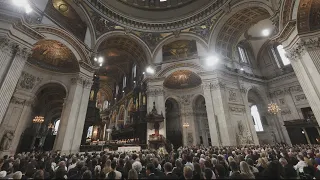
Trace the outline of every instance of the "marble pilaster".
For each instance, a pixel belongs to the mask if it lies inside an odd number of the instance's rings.
[[[2,82],[0,89],[0,123],[1,123],[4,117],[10,101],[16,87],[18,81],[20,77],[27,58],[28,58],[29,54],[30,54],[30,50],[19,47],[17,47],[15,51],[15,53],[14,57],[6,74]]]
[[[213,147],[214,146],[220,146],[222,145],[221,138],[220,130],[217,129],[217,125],[218,125],[216,121],[217,121],[215,114],[213,99],[212,94],[212,87],[211,83],[208,82],[203,85],[203,87],[204,95],[206,107],[207,114],[211,139]]]
[[[64,106],[62,111],[60,124],[57,136],[55,142],[54,146],[54,150],[59,150],[66,153],[73,153],[78,151],[80,146],[85,119],[89,97],[91,85],[92,85],[92,81],[91,77],[87,76],[80,72],[78,76],[71,79],[71,83],[67,97],[65,101]]]

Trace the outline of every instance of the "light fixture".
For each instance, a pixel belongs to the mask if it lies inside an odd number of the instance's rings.
[[[209,66],[213,66],[220,60],[215,56],[210,56],[206,58],[206,65]]]
[[[271,30],[266,29],[262,30],[262,35],[265,36],[269,36],[270,35],[270,31]]]
[[[96,56],[94,59],[95,63],[97,60]]]
[[[241,67],[240,70],[243,71],[244,71],[244,68]]]
[[[103,58],[101,57],[99,57],[98,60],[99,63],[102,63],[103,62]]]
[[[302,131],[302,135],[303,134],[306,132]]]
[[[44,121],[44,117],[42,116],[35,116],[35,117],[32,121],[34,122],[32,123],[42,124]]]
[[[190,127],[189,126],[189,123],[185,122],[184,124],[183,122],[183,127],[186,128]]]
[[[141,73],[144,75],[145,73],[146,72]]]
[[[277,104],[275,103],[272,103],[268,104],[268,112],[272,114],[277,114],[280,110],[281,112],[281,110]]]
[[[155,70],[151,67],[150,66],[146,68],[146,72],[150,74],[154,74]]]
[[[28,1],[29,0],[12,0],[13,4],[19,7],[23,7],[25,8],[25,12],[28,14],[33,11]]]
[[[136,81],[133,81],[133,83],[136,83]]]
[[[122,92],[124,93],[126,91],[123,90]]]

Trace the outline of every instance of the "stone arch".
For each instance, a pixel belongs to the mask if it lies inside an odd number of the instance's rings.
[[[206,105],[204,96],[200,94],[194,96],[192,103],[194,115],[194,122],[196,135],[195,136],[197,140],[197,144],[202,144],[206,146],[210,146],[212,143],[212,142],[210,134],[208,118],[207,113]]]
[[[201,65],[193,63],[176,63],[178,64],[173,64],[166,67],[162,69],[156,74],[155,73],[155,77],[166,77],[175,71],[180,70],[189,70],[197,74],[199,72],[204,71],[204,69]]]
[[[144,51],[144,52],[146,56],[146,62],[147,64],[151,64],[152,62],[152,54],[150,49],[146,43],[141,39],[137,36],[131,33],[126,34],[124,31],[111,31],[113,32],[108,32],[100,36],[96,41],[95,47],[93,48],[93,52],[97,53],[98,51],[98,49],[103,42],[110,38],[120,36],[120,37],[124,37],[129,39],[132,40],[140,45]]]
[[[243,1],[233,6],[218,22],[214,27],[210,35],[209,42],[209,49],[222,54],[226,54],[226,57],[231,59],[233,57],[233,53],[232,49],[235,45],[243,32],[251,25],[269,17],[273,14],[272,8],[264,1],[258,0],[260,1],[255,1],[245,2]],[[250,14],[250,18],[246,19],[249,21],[244,22],[239,21],[239,23],[234,23],[236,21],[235,18],[241,18],[241,14]],[[222,44],[224,41],[223,37],[229,39],[225,41],[229,43]],[[233,23],[238,26],[233,28],[228,28],[228,26],[232,27]],[[231,37],[229,34],[232,30]],[[220,34],[224,32],[226,34]],[[222,46],[224,49],[221,50]]]
[[[165,101],[166,113],[165,111],[166,123],[166,138],[177,148],[183,145],[183,131],[182,127],[181,110],[181,106],[179,102],[176,98],[172,97],[168,97]],[[168,106],[172,106],[173,107],[168,107]]]
[[[163,45],[179,40],[195,40],[195,41],[200,43],[205,49],[207,52],[208,54],[208,43],[201,37],[195,34],[191,33],[182,33],[177,37],[174,35],[173,34],[168,36],[159,42],[155,48],[152,53],[153,57],[153,62],[154,62],[157,55],[162,48]]]
[[[34,29],[41,33],[48,39],[56,40],[66,45],[73,53],[76,57],[79,62],[84,62],[87,64],[92,65],[90,58],[90,54],[87,48],[83,46],[81,42],[71,33],[67,31],[60,28],[48,25],[44,25],[40,24],[42,25],[37,25],[33,26]]]
[[[67,87],[63,82],[55,80],[48,80],[50,81],[42,82],[36,85],[33,89],[31,93],[35,95],[36,95],[44,88],[51,84],[57,84],[63,87],[66,93],[66,97],[68,96],[68,92],[69,92]]]

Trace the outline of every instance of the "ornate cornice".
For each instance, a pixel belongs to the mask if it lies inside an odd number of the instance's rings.
[[[150,96],[155,96],[153,97],[164,95],[165,91],[163,89],[157,88],[159,89],[148,89],[147,91],[147,95]]]
[[[32,54],[32,50],[30,49],[25,48],[18,46],[17,50],[17,54],[16,55],[26,60],[27,60],[28,57]]]
[[[270,97],[275,97],[280,96],[286,94],[295,93],[299,93],[303,92],[303,90],[301,86],[299,85],[295,85],[293,86],[289,86],[291,87],[279,89],[272,91],[269,92]]]
[[[87,77],[83,75],[79,75],[76,77],[71,78],[71,83],[73,84],[77,84],[85,88],[90,89],[91,89],[93,83],[92,78]]]
[[[296,21],[294,20],[292,20],[288,22],[279,34],[279,35],[272,39],[272,41],[280,43],[284,42],[287,38],[288,39],[291,34],[294,30],[296,26]]]
[[[100,1],[96,0],[89,0],[85,1],[82,1],[105,18],[115,23],[117,23],[124,27],[145,32],[172,32],[176,30],[185,29],[195,25],[204,21],[218,13],[222,9],[224,4],[226,4],[231,0],[216,0],[211,2],[208,6],[197,12],[187,17],[168,22],[163,21],[161,22],[142,21],[129,16],[125,16],[119,12],[110,8],[106,7],[105,4]]]

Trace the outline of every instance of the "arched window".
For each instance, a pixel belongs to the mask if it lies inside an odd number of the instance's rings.
[[[255,129],[258,133],[259,132],[263,131],[263,129],[260,116],[258,109],[256,105],[252,105],[254,106],[251,106],[251,114],[253,118]]]
[[[245,48],[239,45],[238,48],[239,55],[240,57],[240,61],[241,63],[245,63],[248,64],[249,62],[249,58],[247,52]]]
[[[109,102],[106,100],[105,99],[103,106],[103,110],[107,109],[109,105]]]
[[[127,82],[126,76],[123,76],[123,90],[126,86]]]
[[[277,50],[280,56],[282,62],[284,66],[289,65],[290,64],[290,60],[286,57],[286,53],[283,47],[283,45],[278,45],[277,48]]]
[[[133,65],[132,70],[132,77],[133,79],[136,78],[136,74],[137,66],[135,65]]]
[[[90,126],[88,129],[86,138],[91,138],[92,136],[93,130],[93,126]]]
[[[54,125],[54,130],[53,135],[57,135],[59,127],[60,121],[60,119],[56,120],[56,121]]]

